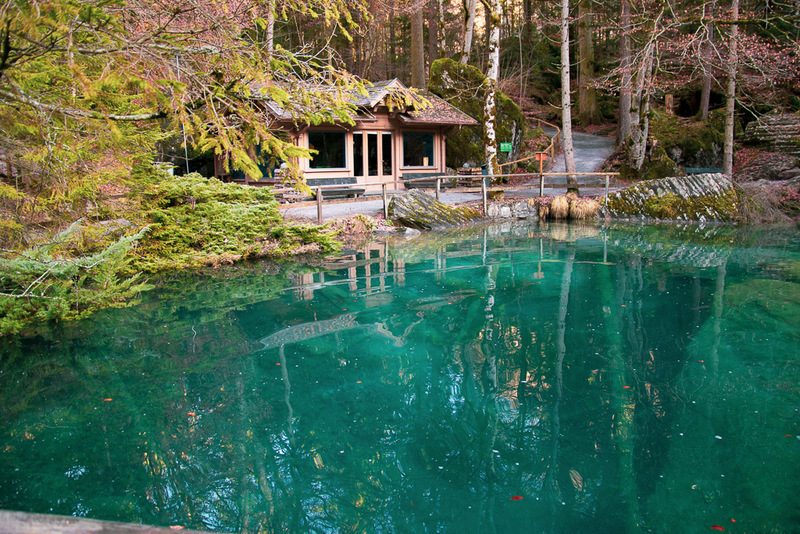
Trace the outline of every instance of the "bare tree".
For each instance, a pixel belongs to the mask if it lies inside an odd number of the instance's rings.
[[[730,48],[727,67],[726,105],[723,162],[723,173],[732,177],[733,163],[734,139],[734,127],[736,96],[736,79],[738,67],[738,36],[739,0],[732,0],[731,11],[731,17],[732,23],[730,29]]]
[[[569,31],[569,0],[561,0],[560,32],[561,48],[561,86],[562,130],[562,148],[564,153],[566,173],[575,173],[576,169],[574,155],[571,121],[571,97]],[[579,192],[577,177],[573,174],[567,174],[567,192]]]

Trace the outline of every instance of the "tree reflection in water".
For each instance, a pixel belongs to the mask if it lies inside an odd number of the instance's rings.
[[[0,379],[4,446],[0,455],[0,505],[4,508],[224,531],[263,532],[402,532],[445,531],[619,532],[700,530],[733,518],[753,531],[791,529],[798,498],[788,490],[796,477],[798,384],[798,242],[792,233],[750,236],[736,229],[508,225],[426,235],[404,244],[375,243],[314,268],[285,267],[281,276],[268,263],[172,277],[135,309],[102,311],[94,319],[3,342]]]

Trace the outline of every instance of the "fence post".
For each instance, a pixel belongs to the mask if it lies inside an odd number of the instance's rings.
[[[605,204],[607,207],[608,202],[609,188],[609,175],[607,174],[603,177],[605,177]]]
[[[440,201],[441,180],[442,179],[438,178],[437,177],[436,182],[436,197],[437,201]]]
[[[322,204],[323,196],[321,187],[318,187],[316,195],[317,203],[317,209],[318,223],[322,223],[323,218],[322,217]]]
[[[388,219],[388,212],[387,191],[387,184],[383,182],[382,186],[382,190],[383,206],[384,219]]]
[[[487,216],[487,181],[489,180],[489,176],[483,176],[481,181],[482,197],[483,209],[484,217]]]
[[[540,172],[539,179],[539,197],[544,197],[544,174]]]

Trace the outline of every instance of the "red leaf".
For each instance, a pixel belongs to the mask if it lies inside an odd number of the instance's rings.
[[[724,527],[723,527],[719,525],[713,525],[709,528],[712,530],[723,531],[725,530]]]
[[[519,495],[515,495],[511,497],[510,500],[518,501],[523,499],[523,497]]]

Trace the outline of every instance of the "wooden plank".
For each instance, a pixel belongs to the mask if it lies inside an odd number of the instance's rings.
[[[200,534],[201,531],[184,529],[177,526],[170,528],[158,527],[136,524],[96,520],[76,517],[41,514],[0,510],[0,534],[141,534],[164,534],[178,532],[193,534]]]

